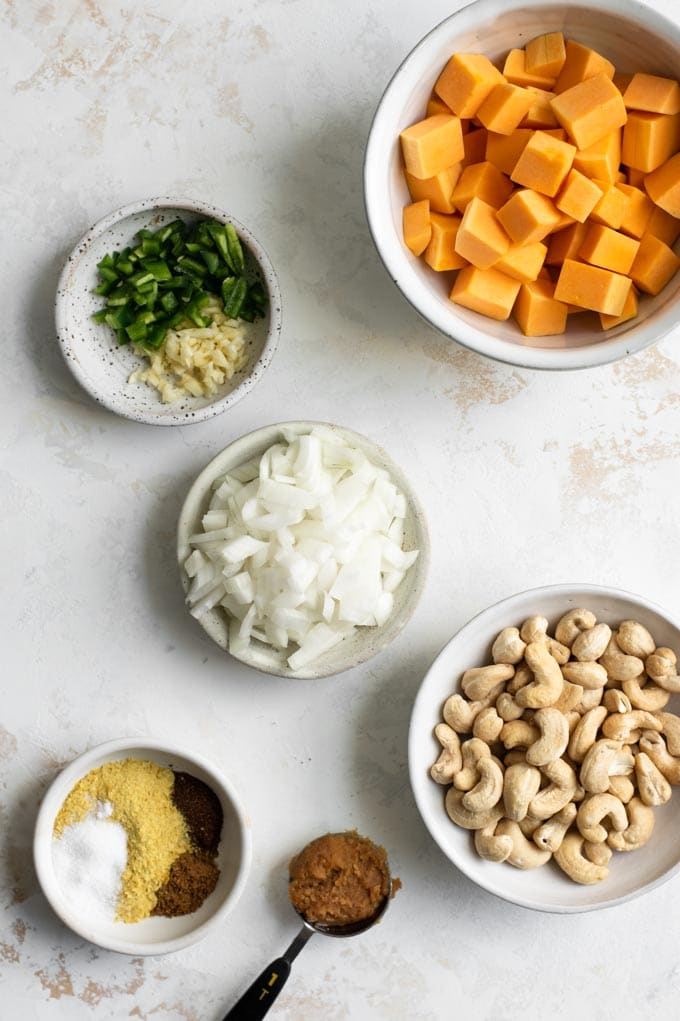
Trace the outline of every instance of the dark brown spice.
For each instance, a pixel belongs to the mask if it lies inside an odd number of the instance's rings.
[[[175,777],[172,795],[172,801],[185,819],[190,840],[196,848],[212,856],[217,855],[223,823],[223,813],[220,801],[214,791],[199,779],[185,772],[173,771]]]
[[[219,869],[209,855],[198,851],[182,853],[172,864],[168,880],[157,893],[157,902],[151,913],[155,916],[175,917],[192,913],[198,909],[215,888],[219,875]]]

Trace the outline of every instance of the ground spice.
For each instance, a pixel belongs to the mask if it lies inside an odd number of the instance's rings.
[[[168,880],[173,862],[191,848],[184,817],[171,798],[175,777],[171,770],[146,760],[130,758],[108,763],[91,771],[77,783],[64,802],[54,823],[54,836],[59,837],[66,826],[79,822],[95,810],[98,804],[109,802],[113,807],[110,819],[123,825],[127,835],[127,865],[122,877],[122,889],[118,904],[116,919],[125,922],[135,922],[149,916],[156,903],[156,893]]]
[[[168,881],[157,892],[157,902],[151,914],[169,917],[175,917],[192,913],[199,908],[216,887],[220,872],[211,856],[203,852],[197,851],[181,854],[172,865]]]
[[[223,823],[223,812],[220,800],[213,790],[202,781],[185,772],[175,771],[172,801],[184,817],[190,838],[195,847],[212,855],[217,854]]]

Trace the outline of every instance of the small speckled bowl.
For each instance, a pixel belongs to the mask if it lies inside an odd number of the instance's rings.
[[[34,839],[34,862],[41,887],[52,908],[65,924],[82,937],[104,948],[132,956],[159,955],[180,950],[197,942],[221,923],[239,899],[245,885],[252,858],[251,825],[232,786],[209,762],[197,754],[156,741],[139,738],[129,738],[108,742],[91,749],[74,760],[57,776],[45,795],[37,818]],[[208,785],[220,799],[224,815],[222,837],[216,862],[220,869],[217,887],[196,912],[175,918],[151,917],[132,924],[121,922],[101,923],[76,913],[63,894],[55,875],[52,860],[53,826],[62,804],[76,783],[94,768],[126,758],[146,759],[163,766],[188,772]]]
[[[304,434],[321,424],[337,433],[339,441],[361,450],[373,464],[387,470],[394,483],[407,499],[404,549],[419,549],[420,553],[395,592],[394,610],[389,619],[381,627],[360,627],[350,636],[306,667],[294,672],[288,665],[286,653],[254,640],[244,655],[236,657],[248,665],[266,673],[287,678],[316,679],[340,673],[359,665],[374,656],[394,640],[411,617],[424,590],[429,563],[429,537],[422,507],[406,476],[383,449],[362,435],[343,427],[321,423],[302,421],[267,426],[244,436],[228,446],[210,462],[193,483],[181,510],[178,525],[177,555],[183,589],[188,592],[190,581],[183,566],[190,552],[189,536],[200,531],[202,518],[208,507],[215,479],[251,459],[262,455],[270,446],[283,440],[283,428],[289,433]],[[229,651],[228,617],[225,610],[218,606],[201,617],[199,622],[210,637],[225,651]]]
[[[161,197],[144,200],[122,207],[95,224],[78,243],[67,260],[59,280],[55,303],[55,315],[58,339],[68,366],[79,382],[95,400],[117,414],[144,423],[167,426],[198,423],[216,416],[234,405],[254,387],[270,363],[277,346],[281,329],[281,297],[277,278],[267,253],[249,230],[231,215],[209,204],[179,198]],[[106,253],[130,245],[137,231],[143,228],[154,230],[178,218],[190,222],[207,217],[234,226],[244,244],[247,274],[261,281],[268,299],[266,315],[248,326],[248,362],[210,397],[185,397],[164,405],[157,391],[145,383],[127,383],[130,373],[145,364],[130,346],[118,346],[113,330],[92,320],[92,314],[103,306],[103,299],[92,292],[98,281],[97,264]]]

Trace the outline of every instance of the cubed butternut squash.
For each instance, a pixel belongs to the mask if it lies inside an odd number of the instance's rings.
[[[400,136],[405,165],[409,173],[418,178],[431,178],[464,158],[463,136],[459,117],[451,115],[435,115],[417,123],[402,131]]]
[[[467,205],[456,238],[455,251],[474,266],[480,269],[486,269],[493,265],[510,248],[510,239],[497,218],[495,208],[475,196]]]
[[[644,181],[645,190],[655,204],[667,213],[674,217],[680,217],[680,153],[674,155],[660,166],[645,176]]]
[[[640,245],[639,241],[620,232],[599,224],[591,224],[578,253],[579,257],[587,263],[625,275],[629,274]]]
[[[672,247],[680,236],[680,219],[675,217],[661,209],[658,205],[654,205],[653,210],[647,225],[647,232],[653,235],[666,244]]]
[[[573,145],[553,137],[542,131],[536,131],[523,150],[511,175],[511,180],[519,184],[550,197],[555,196],[571,168],[576,149]]]
[[[506,175],[510,176],[523,150],[534,131],[528,128],[519,128],[509,135],[502,135],[489,132],[487,137],[485,155],[485,159],[490,162]]]
[[[554,205],[547,197],[530,189],[524,189],[516,191],[498,211],[497,216],[500,223],[515,245],[526,245],[540,241],[549,234],[559,220],[559,214]]]
[[[560,127],[551,105],[552,93],[537,88],[527,87],[527,92],[534,98],[520,126],[536,129],[551,129]]]
[[[635,73],[623,94],[624,103],[628,109],[666,114],[675,114],[680,113],[680,86],[677,80],[644,73]]]
[[[576,222],[565,229],[550,235],[546,260],[546,265],[559,267],[566,259],[574,259],[578,258],[578,252],[588,230],[588,225]]]
[[[482,162],[485,160],[485,155],[488,133],[485,128],[480,128],[471,131],[463,135],[464,154],[463,163],[463,167]]]
[[[486,56],[479,54],[453,54],[437,80],[434,87],[436,93],[454,113],[461,117],[467,118],[474,117],[482,104],[495,85],[503,82],[503,77]]]
[[[638,239],[647,231],[649,222],[654,209],[654,204],[644,191],[623,183],[619,183],[615,186],[626,196],[628,200],[624,216],[620,226],[622,232]]]
[[[431,238],[431,229],[429,203],[426,199],[405,206],[403,210],[403,234],[404,242],[414,255],[419,256],[424,252]]]
[[[524,49],[511,49],[507,55],[503,69],[503,74],[506,80],[514,84],[524,87],[533,86],[540,89],[551,91],[555,83],[555,79],[550,77],[528,72],[526,68],[526,53]]]
[[[525,245],[512,245],[506,254],[494,264],[494,268],[523,283],[530,282],[537,279],[542,268],[547,252],[547,246],[539,241]]]
[[[551,103],[553,111],[559,122],[566,130],[570,139],[580,149],[584,149],[620,128],[626,123],[627,115],[621,94],[607,75],[600,73],[579,83],[555,96]]]
[[[525,50],[526,54],[525,61],[526,70],[530,73],[536,73],[542,76],[556,78],[561,72],[566,60],[566,52],[564,36],[561,32],[552,32],[538,36],[526,44]]]
[[[667,115],[630,110],[628,114],[628,119],[623,131],[622,148],[622,162],[627,166],[649,173],[661,165],[680,149],[680,114]]]
[[[469,202],[475,196],[497,209],[506,201],[513,189],[512,182],[488,160],[480,163],[470,165],[464,169],[453,191],[452,200],[455,207],[459,212],[463,213]]]
[[[584,222],[601,199],[603,194],[599,186],[577,170],[572,167],[555,200],[556,208],[578,222]]]
[[[534,101],[533,95],[526,89],[507,82],[495,84],[477,112],[477,118],[487,130],[509,136],[521,123],[528,113]]]
[[[568,310],[567,304],[555,298],[555,285],[549,280],[541,279],[533,282],[523,283],[518,294],[513,310],[513,315],[524,335],[532,337],[558,335],[565,332]]]
[[[573,164],[574,168],[590,178],[615,182],[621,160],[621,131],[620,129],[605,136],[590,146],[578,151],[575,155]]]
[[[451,301],[496,320],[501,321],[508,319],[521,285],[520,282],[509,277],[493,268],[483,270],[473,266],[467,266],[458,273],[450,295]]]
[[[655,295],[661,291],[680,268],[680,260],[668,245],[649,233],[642,236],[636,257],[630,270],[630,277],[638,288],[648,294]]]
[[[599,313],[602,329],[607,330],[633,318],[638,314],[638,293],[635,286],[631,286],[622,311],[619,316],[613,316]]]
[[[446,115],[450,116],[454,114],[450,109],[434,92],[429,98],[426,109],[426,117],[429,117],[437,115]]]
[[[431,268],[438,272],[462,269],[468,263],[455,251],[455,243],[461,221],[460,217],[453,215],[445,215],[434,212],[430,214],[431,228],[431,238],[424,252],[424,259]]]
[[[458,163],[430,178],[417,178],[405,171],[405,177],[411,197],[414,202],[425,199],[429,201],[431,210],[445,214],[450,214],[454,212],[455,206],[452,200],[453,191],[462,172],[462,164]]]
[[[602,197],[596,205],[590,215],[591,220],[617,230],[619,229],[625,216],[628,205],[628,198],[617,186],[605,181],[594,181],[603,192]]]
[[[555,83],[553,91],[558,94],[566,91],[577,84],[601,73],[612,79],[615,71],[614,65],[604,57],[595,51],[573,40],[567,40],[565,44],[565,61],[562,69]]]
[[[628,277],[572,259],[566,259],[561,268],[554,295],[557,300],[594,311],[617,316],[622,313],[631,283]]]

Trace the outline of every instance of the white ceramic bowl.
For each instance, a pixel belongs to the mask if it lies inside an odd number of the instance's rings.
[[[55,913],[80,936],[104,948],[133,956],[158,955],[180,950],[195,943],[221,924],[240,896],[245,885],[252,858],[251,824],[230,782],[202,757],[191,752],[156,741],[140,738],[130,738],[108,742],[92,749],[75,759],[56,777],[43,799],[37,819],[34,840],[34,862],[41,887]],[[76,783],[91,770],[109,762],[129,757],[147,759],[161,765],[185,771],[206,783],[220,799],[224,815],[224,821],[217,862],[220,872],[216,889],[194,914],[173,918],[151,917],[136,923],[100,923],[76,913],[64,896],[55,875],[52,860],[52,845],[54,821],[65,799]]]
[[[336,431],[340,440],[362,450],[375,465],[386,469],[407,500],[404,549],[420,549],[420,554],[396,591],[394,611],[384,626],[358,628],[356,632],[306,668],[294,671],[287,665],[286,654],[253,640],[247,653],[235,658],[263,672],[287,678],[314,679],[336,674],[361,664],[382,650],[398,635],[413,613],[424,588],[429,562],[429,541],[425,518],[420,502],[402,471],[382,448],[365,437],[349,429],[324,423],[325,427]],[[190,583],[183,566],[191,550],[188,541],[189,536],[201,530],[201,518],[208,508],[212,483],[216,478],[256,456],[260,456],[267,448],[283,439],[282,428],[297,434],[307,433],[318,423],[301,421],[267,426],[242,437],[228,446],[210,462],[193,483],[181,510],[178,525],[177,556],[183,588],[187,591]],[[225,651],[229,651],[228,618],[222,608],[218,607],[201,617],[199,622],[210,637]]]
[[[198,423],[216,416],[234,405],[254,387],[271,361],[277,346],[281,329],[281,298],[277,278],[267,253],[248,228],[226,212],[209,204],[179,198],[161,197],[140,201],[118,209],[94,225],[75,246],[61,273],[55,300],[55,317],[59,342],[68,366],[76,378],[95,400],[117,414],[144,423],[168,426]],[[205,217],[233,225],[244,244],[247,272],[261,281],[268,299],[265,316],[248,325],[248,362],[210,397],[185,397],[164,405],[157,391],[145,383],[128,384],[130,374],[145,363],[137,356],[130,345],[120,346],[108,325],[95,323],[91,315],[103,305],[103,299],[92,293],[98,282],[97,264],[106,253],[130,245],[136,232],[143,228],[154,230],[178,218],[190,223]]]
[[[648,844],[634,852],[613,855],[607,880],[592,886],[582,886],[570,881],[554,863],[529,871],[521,871],[505,863],[492,863],[477,857],[471,834],[450,822],[444,807],[444,789],[432,781],[428,771],[441,750],[432,730],[440,722],[443,703],[454,692],[465,669],[489,662],[492,640],[504,626],[519,626],[528,616],[538,613],[547,617],[552,627],[569,608],[586,607],[593,611],[598,619],[613,625],[625,619],[637,619],[651,631],[658,644],[680,651],[680,624],[654,603],[627,592],[590,585],[554,585],[516,594],[483,611],[462,628],[443,649],[427,673],[415,701],[409,730],[409,765],[411,784],[420,813],[434,840],[455,865],[478,885],[502,898],[528,908],[561,913],[592,910],[620,904],[661,884],[680,870],[680,794],[676,788],[670,802],[654,810],[656,819],[654,833]],[[673,696],[667,709],[680,714],[680,696]]]
[[[380,102],[369,134],[364,167],[364,195],[369,226],[380,256],[397,287],[424,319],[446,336],[484,355],[520,366],[544,369],[575,369],[613,361],[657,341],[675,327],[679,317],[680,273],[656,297],[642,297],[639,317],[603,334],[594,313],[569,317],[567,333],[563,337],[525,338],[513,320],[496,322],[449,302],[452,274],[433,272],[422,259],[414,257],[403,243],[401,224],[403,206],[411,201],[403,178],[398,133],[424,116],[427,99],[440,72],[453,52],[482,52],[496,62],[512,48],[521,47],[538,34],[557,30],[603,53],[622,71],[644,71],[676,77],[680,59],[680,28],[649,7],[632,0],[601,0],[591,5],[575,0],[553,3],[537,0],[478,0],[443,21],[418,43],[395,73]]]

